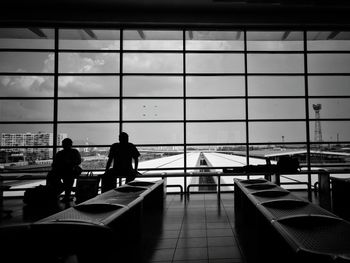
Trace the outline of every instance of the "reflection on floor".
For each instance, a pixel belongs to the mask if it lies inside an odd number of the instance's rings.
[[[163,212],[153,211],[143,216],[143,225],[142,241],[139,248],[132,248],[133,253],[140,255],[137,262],[180,262],[205,263],[246,262],[235,233],[234,222],[233,193],[224,193],[219,200],[216,194],[191,194],[189,198],[182,197],[176,194],[169,194],[166,198],[166,205]],[[21,199],[8,199],[4,201],[4,208],[13,210],[12,217],[1,221],[1,225],[13,224],[34,221],[39,218],[32,217],[23,218],[23,204]],[[297,195],[306,198],[306,193],[302,192]]]

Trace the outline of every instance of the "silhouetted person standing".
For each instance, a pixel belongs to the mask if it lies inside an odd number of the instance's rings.
[[[75,178],[81,173],[81,168],[78,166],[81,162],[81,158],[80,154],[78,150],[72,148],[73,143],[70,138],[65,138],[62,143],[63,150],[57,152],[53,159],[52,167],[53,173],[57,176],[62,179],[64,188],[65,194],[63,201],[68,202],[70,201],[70,196],[74,182]]]
[[[119,143],[114,143],[110,148],[108,159],[106,166],[106,171],[105,176],[114,178],[104,178],[108,180],[113,180],[113,184],[106,188],[114,189],[116,185],[116,178],[121,177],[125,177],[127,183],[135,179],[137,173],[138,165],[138,159],[140,154],[135,145],[129,142],[129,137],[127,133],[121,132],[119,136]],[[113,168],[111,172],[109,170],[113,160]],[[132,162],[134,159],[134,167],[133,169]],[[105,191],[109,189],[104,189]]]

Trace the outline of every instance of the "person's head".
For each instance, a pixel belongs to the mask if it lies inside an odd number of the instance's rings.
[[[128,143],[129,141],[129,137],[127,133],[123,132],[121,132],[119,136],[119,139],[120,143]]]
[[[72,147],[73,143],[73,142],[70,138],[66,138],[62,141],[62,145],[63,149],[70,149]]]

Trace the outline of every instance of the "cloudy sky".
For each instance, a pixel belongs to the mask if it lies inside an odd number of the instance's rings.
[[[182,121],[185,115],[188,122],[186,128],[186,143],[245,143],[245,119],[247,113],[249,119],[266,121],[249,123],[249,141],[253,143],[282,141],[291,142],[306,141],[305,122],[299,120],[305,118],[305,100],[301,98],[248,98],[248,113],[245,106],[245,84],[244,76],[186,76],[186,112],[184,113],[184,100],[180,97],[184,95],[182,76],[145,76],[141,73],[183,73],[183,53],[136,53],[131,51],[139,49],[181,50],[183,42],[164,35],[166,40],[138,40],[136,31],[126,31],[124,48],[130,51],[123,55],[123,72],[142,74],[138,76],[126,75],[123,79],[123,96],[130,97],[123,100],[123,121],[166,121],[162,123],[125,123],[123,127],[130,135],[132,141],[139,144],[165,143],[180,144],[184,141],[184,129]],[[74,73],[79,75],[59,76],[58,121],[119,121],[120,100],[115,97],[120,96],[119,76],[88,76],[87,73],[119,73],[119,53],[107,52],[61,52],[59,56],[59,73]],[[0,52],[0,73],[18,73],[18,75],[0,75],[0,122],[13,121],[53,121],[53,76],[39,75],[54,72],[54,53],[44,52]],[[244,73],[244,55],[240,53],[224,53],[218,54],[188,53],[186,57],[186,73]],[[304,76],[261,76],[248,76],[248,96],[305,96]],[[248,73],[304,73],[303,54],[266,54],[248,53],[247,58]],[[58,132],[67,133],[74,141],[87,139],[94,144],[109,144],[116,140],[119,127],[118,123],[94,123],[90,124],[58,124]],[[309,96],[350,96],[350,76],[310,76],[308,80],[309,84]],[[350,73],[350,54],[316,54],[308,54],[308,72],[313,73]],[[310,118],[315,118],[312,104],[322,104],[321,118],[350,118],[350,106],[349,99],[337,98],[313,98],[309,100]],[[230,40],[206,40],[204,32],[200,40],[196,40],[196,32],[185,46],[190,50],[243,50],[242,38],[235,32]],[[60,41],[60,48],[109,50],[119,49],[118,35],[115,39],[97,40],[78,40],[73,37]],[[302,41],[290,40],[272,41],[262,39],[248,42],[248,50],[261,50],[302,51]],[[342,121],[336,122],[324,121],[322,125],[323,139],[333,141],[337,139],[350,140],[350,123]],[[0,132],[21,132],[52,131],[51,124],[0,124]],[[309,41],[312,49],[325,49],[324,42],[328,42],[330,47],[345,50],[344,46],[349,48],[349,41],[319,41]],[[12,45],[10,39],[3,37],[0,41],[0,48]],[[314,122],[310,123],[312,141],[314,132]],[[267,120],[286,119],[295,121],[278,122]],[[18,39],[12,39],[14,48],[18,46]],[[142,99],[142,97],[164,97],[161,99]],[[15,101],[6,97],[22,97]],[[84,97],[102,97],[98,99],[84,99]],[[29,76],[21,75],[23,73],[33,73]],[[221,98],[206,98],[214,95]]]

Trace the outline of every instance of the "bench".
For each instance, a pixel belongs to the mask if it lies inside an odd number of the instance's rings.
[[[234,195],[235,201],[235,224],[238,236],[242,243],[247,255],[252,262],[285,262],[289,263],[296,262],[350,262],[350,223],[340,218],[329,211],[296,196],[277,185],[263,179],[255,180],[242,180],[234,179],[235,187]]]
[[[77,205],[27,225],[9,228],[4,228],[0,229],[0,233],[7,233],[6,236],[16,236],[16,232],[24,236],[24,240],[26,235],[31,236],[33,240],[34,244],[28,243],[27,246],[31,247],[37,254],[38,259],[33,261],[39,262],[42,257],[46,258],[47,254],[42,251],[46,244],[52,244],[51,257],[78,257],[80,262],[102,262],[99,255],[108,262],[116,258],[120,259],[124,257],[125,262],[129,262],[129,258],[136,256],[129,249],[130,245],[134,246],[138,246],[141,239],[143,213],[150,209],[158,209],[163,207],[165,188],[164,180],[160,180],[155,182],[150,182],[134,181],[122,186],[108,191]],[[21,246],[14,244],[17,251],[22,251]],[[52,262],[46,259],[41,262]],[[15,262],[12,259],[7,262]],[[35,240],[38,239],[39,243]]]

